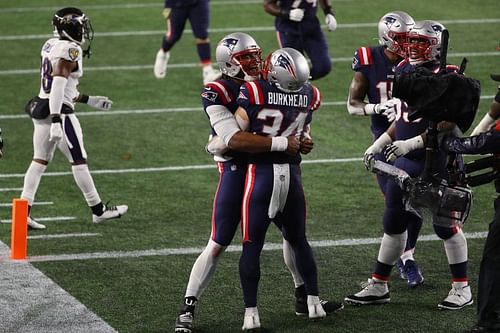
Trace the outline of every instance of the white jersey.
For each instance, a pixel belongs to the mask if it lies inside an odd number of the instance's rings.
[[[65,87],[63,103],[73,109],[74,109],[74,99],[78,97],[79,93],[77,87],[79,83],[79,78],[83,75],[82,48],[77,44],[67,40],[61,40],[57,38],[51,38],[44,43],[41,52],[41,83],[38,97],[48,99],[49,97],[53,79],[52,72],[54,67],[59,59],[64,59],[69,61],[78,63],[76,70],[70,73],[66,87]]]

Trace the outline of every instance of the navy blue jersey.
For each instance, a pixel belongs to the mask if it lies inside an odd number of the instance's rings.
[[[303,135],[307,126],[312,121],[312,112],[318,108],[320,104],[321,98],[319,90],[314,86],[310,84],[306,84],[299,92],[293,93],[286,93],[280,90],[275,86],[264,80],[260,80],[252,82],[248,82],[241,86],[238,100],[238,104],[245,109],[250,120],[250,127],[248,131],[259,135],[271,137],[282,136],[290,136],[294,135],[298,137]],[[270,152],[272,153],[249,154],[249,163],[287,163],[298,164],[301,160],[300,153],[294,156],[290,156],[284,152]]]
[[[301,34],[302,29],[306,28],[312,24],[320,24],[316,16],[317,8],[317,1],[295,0],[283,0],[279,2],[279,7],[286,10],[292,10],[290,9],[300,8],[304,10],[304,16],[301,22],[292,21],[287,18],[280,17],[276,17],[275,22],[275,26],[277,30],[290,33]]]
[[[207,107],[214,105],[221,105],[225,107],[233,114],[235,113],[238,107],[237,100],[240,88],[240,83],[234,80],[226,79],[220,79],[209,83],[203,88],[201,95],[203,108],[206,114]],[[246,159],[247,154],[242,152],[231,151],[224,155],[230,157],[237,157],[240,159]],[[218,135],[213,128],[212,127],[212,135]]]
[[[353,70],[362,73],[368,82],[369,88],[367,94],[369,103],[376,104],[384,102],[391,98],[392,87],[395,73],[395,65],[386,57],[384,50],[385,46],[373,46],[369,47],[361,47],[357,49],[354,55],[352,66]],[[376,114],[371,116],[371,129],[376,139],[390,126],[386,116]]]
[[[200,1],[204,1],[208,2],[210,0],[165,0],[165,8],[175,8],[179,7],[190,6],[195,4]]]

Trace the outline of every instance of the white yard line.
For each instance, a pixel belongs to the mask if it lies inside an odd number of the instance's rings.
[[[54,217],[42,217],[38,218],[37,216],[36,220],[40,222],[53,221],[66,221],[75,220],[76,218],[77,217],[69,216],[58,216]],[[8,224],[13,222],[9,219],[2,219],[1,218],[0,223]]]
[[[148,114],[165,113],[188,112],[202,112],[202,106],[198,107],[191,107],[169,108],[145,109],[119,110],[115,110],[106,112],[100,111],[86,111],[82,112],[76,111],[78,117],[93,116],[112,116],[132,114]],[[11,119],[21,119],[25,120],[28,116],[22,113],[21,114],[17,113],[18,114],[4,115],[0,115],[0,119],[6,120]],[[320,104],[323,106],[345,106],[347,102],[343,101],[331,102],[325,101]],[[479,98],[485,100],[490,100],[495,97],[492,95],[484,95]]]
[[[55,203],[51,202],[45,202],[41,201],[39,202],[35,202],[34,205],[52,205]],[[0,207],[12,207],[12,203],[0,203]]]
[[[22,188],[0,188],[0,192],[14,192],[21,191],[24,189]]]
[[[0,259],[0,269],[1,273],[0,288],[2,295],[0,299],[1,318],[0,323],[0,332],[12,332],[35,333],[43,332],[60,333],[118,333],[113,328],[53,281],[25,260],[9,260],[10,248],[0,241]]]
[[[151,256],[158,256],[181,255],[202,253],[204,247],[192,247],[190,248],[169,248],[149,250],[127,251],[98,252],[88,253],[52,255],[36,256],[30,256],[27,260],[30,262],[44,262],[76,260],[99,259],[131,258]],[[379,244],[382,238],[363,238],[360,239],[326,240],[318,241],[309,241],[310,245],[317,248],[325,247],[352,246]],[[481,239],[486,237],[487,232],[477,232],[473,233],[465,233],[466,239]],[[263,251],[282,250],[282,243],[266,243]],[[434,241],[441,240],[434,234],[424,235],[419,237],[418,241]],[[225,252],[241,252],[241,245],[230,245]]]
[[[110,66],[104,66],[86,67],[84,71],[122,71],[141,70],[154,68],[152,64],[147,65],[132,65]],[[500,52],[496,51],[490,52],[472,52],[452,53],[448,54],[448,58],[477,57],[500,57]],[[0,76],[7,75],[17,75],[38,74],[40,70],[37,68],[35,69],[20,69],[4,70],[0,70]],[[169,69],[188,68],[195,68],[200,66],[199,63],[183,63],[181,64],[169,64]],[[334,62],[352,62],[353,57],[339,57],[330,59]]]
[[[99,233],[73,233],[69,234],[65,234],[39,235],[35,235],[29,236],[26,238],[31,239],[43,239],[41,240],[48,239],[57,239],[64,238],[85,237],[98,237],[103,236]]]

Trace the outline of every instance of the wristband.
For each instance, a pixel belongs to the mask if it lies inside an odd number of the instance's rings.
[[[89,99],[89,96],[84,94],[80,94],[80,96],[78,102],[82,103],[87,104]]]
[[[332,7],[331,6],[327,6],[323,9],[325,16],[329,14],[330,14],[334,15],[332,11]]]
[[[286,137],[281,137],[272,137],[271,151],[286,151],[288,147],[288,138]]]
[[[365,115],[369,115],[376,114],[375,110],[376,104],[366,104],[363,109]]]
[[[281,8],[283,9],[280,9],[279,17],[280,15],[280,17],[288,19],[289,17],[290,11],[286,9]]]
[[[53,115],[51,119],[51,122],[54,123],[62,123],[62,121],[60,115]]]

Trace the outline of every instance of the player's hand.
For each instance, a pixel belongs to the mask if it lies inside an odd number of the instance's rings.
[[[299,152],[301,147],[299,138],[295,136],[291,136],[287,137],[288,140],[288,144],[287,148],[285,152],[290,155],[295,155]]]
[[[325,18],[325,22],[329,31],[333,31],[336,30],[337,26],[337,22],[335,17],[334,15],[330,13],[331,14],[327,14]]]
[[[209,135],[209,140],[205,148],[208,153],[214,155],[222,155],[228,151],[229,149],[227,146],[220,137],[216,135],[215,136]]]
[[[365,152],[363,161],[366,169],[369,171],[371,171],[375,157],[375,155],[381,152],[381,149],[379,148],[374,144],[369,147],[368,148]]]
[[[311,138],[303,137],[300,141],[300,153],[305,154],[307,154],[311,152],[313,148],[314,144],[314,143]]]
[[[57,143],[62,140],[63,134],[62,126],[61,122],[54,122],[51,124],[49,136],[49,141],[56,143]]]
[[[424,143],[422,138],[420,135],[406,140],[398,140],[394,141],[390,144],[385,147],[384,152],[385,157],[388,162],[394,162],[398,157],[403,156],[412,151],[416,149],[424,148]]]
[[[289,11],[289,18],[291,21],[300,22],[301,22],[304,16],[304,10],[300,8],[295,8]]]
[[[87,102],[87,104],[95,108],[106,111],[110,109],[113,103],[108,97],[104,96],[89,96],[89,98]]]
[[[380,104],[376,104],[374,108],[374,112],[377,114],[382,114],[386,116],[389,122],[391,122],[395,120],[397,111],[396,108],[399,103],[401,103],[400,99],[396,98],[392,98]]]

